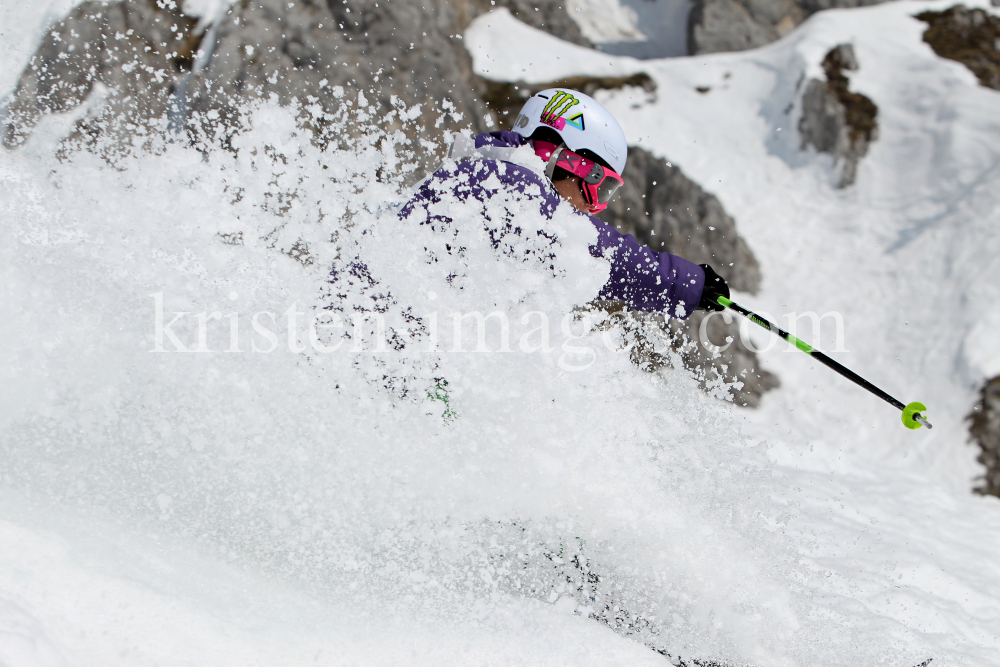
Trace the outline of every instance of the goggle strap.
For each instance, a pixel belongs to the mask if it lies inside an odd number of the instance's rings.
[[[562,152],[566,147],[564,143],[561,143],[552,153],[546,165],[545,174],[548,179],[552,181],[556,164]]]

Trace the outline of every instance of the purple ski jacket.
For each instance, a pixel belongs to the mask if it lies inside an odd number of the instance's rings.
[[[608,258],[611,262],[611,276],[595,298],[621,301],[634,309],[684,319],[697,308],[703,290],[705,275],[701,267],[680,257],[663,252],[658,253],[641,244],[631,235],[623,235],[606,223],[588,215],[598,232],[597,242],[589,248],[591,256]],[[569,206],[546,179],[527,169],[509,162],[501,169],[499,160],[480,159],[473,161],[459,162],[454,170],[440,169],[422,184],[415,195],[400,211],[400,218],[417,220],[425,224],[435,217],[428,210],[429,205],[440,200],[440,193],[449,190],[462,201],[471,197],[481,202],[485,201],[498,191],[496,187],[490,188],[484,182],[494,176],[509,193],[516,192],[525,199],[536,199],[543,215],[550,218],[557,205]],[[515,132],[503,131],[481,134],[475,138],[475,146],[517,147],[528,143],[528,139]],[[463,173],[468,176],[456,178]]]

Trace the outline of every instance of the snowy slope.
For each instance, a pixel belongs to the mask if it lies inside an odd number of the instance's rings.
[[[832,350],[832,328],[820,341],[835,357],[903,399],[927,402],[935,431],[907,432],[894,411],[783,345],[761,355],[784,383],[755,413],[707,399],[681,371],[643,375],[593,331],[574,343],[594,346],[587,369],[567,372],[559,345],[551,355],[404,354],[367,349],[323,356],[289,352],[251,353],[251,313],[274,312],[279,335],[289,306],[305,311],[320,303],[326,268],[354,247],[389,288],[415,308],[495,308],[517,318],[530,308],[566,313],[601,276],[585,251],[587,229],[559,216],[555,276],[493,257],[472,223],[453,210],[468,255],[423,265],[412,247],[436,247],[437,237],[364,214],[400,196],[374,173],[405,162],[389,142],[363,141],[322,155],[296,130],[292,113],[264,104],[236,142],[240,155],[172,146],[110,166],[90,155],[60,163],[51,156],[62,125],[54,118],[20,151],[0,154],[0,288],[2,351],[0,426],[0,661],[14,665],[139,664],[666,664],[664,657],[586,617],[595,610],[547,573],[582,554],[620,602],[664,629],[657,639],[675,655],[721,657],[761,665],[889,665],[998,663],[1000,502],[968,493],[976,469],[962,423],[977,382],[997,364],[997,346],[978,328],[1000,316],[983,305],[998,292],[998,98],[960,65],[935,58],[910,15],[932,4],[900,2],[861,10],[821,13],[779,43],[753,52],[653,61],[611,57],[557,42],[498,11],[475,22],[465,37],[478,68],[496,78],[544,81],[572,74],[650,74],[658,83],[657,100],[630,90],[605,97],[636,143],[669,158],[721,199],[762,263],[764,290],[738,299],[779,319],[792,310],[843,313],[847,350]],[[840,41],[853,41],[861,66],[851,83],[880,105],[880,134],[850,191],[833,190],[829,158],[797,151],[795,86]],[[197,313],[206,312],[206,352],[155,352],[154,295],[162,293],[166,313],[191,312],[174,331],[187,344],[198,341]],[[393,372],[423,381],[446,376],[457,419],[442,420],[438,401],[404,398],[379,386]],[[317,259],[305,267],[281,253],[301,238]],[[240,325],[240,353],[227,354],[231,311]],[[344,287],[349,302],[371,305],[364,289]],[[389,307],[390,327],[406,319]]]

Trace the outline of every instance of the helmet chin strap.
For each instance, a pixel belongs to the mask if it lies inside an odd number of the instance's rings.
[[[548,161],[544,172],[547,178],[552,182],[555,167],[559,157],[562,152],[566,147],[565,143],[560,143],[558,147],[553,151]]]

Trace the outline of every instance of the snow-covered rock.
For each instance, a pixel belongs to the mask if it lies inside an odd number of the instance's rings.
[[[877,138],[877,107],[869,97],[849,91],[849,79],[845,71],[857,71],[858,65],[851,44],[842,44],[833,48],[823,59],[824,80],[813,78],[806,83],[801,102],[802,109],[798,125],[803,150],[809,147],[832,155],[841,169],[837,187],[847,187],[855,182],[859,160],[868,152],[869,144]]]
[[[981,8],[968,8],[963,5],[957,5],[941,12],[931,11],[922,12],[916,16],[930,25],[923,38],[939,56],[963,63],[975,73],[981,84],[1000,91],[1000,18]]]

